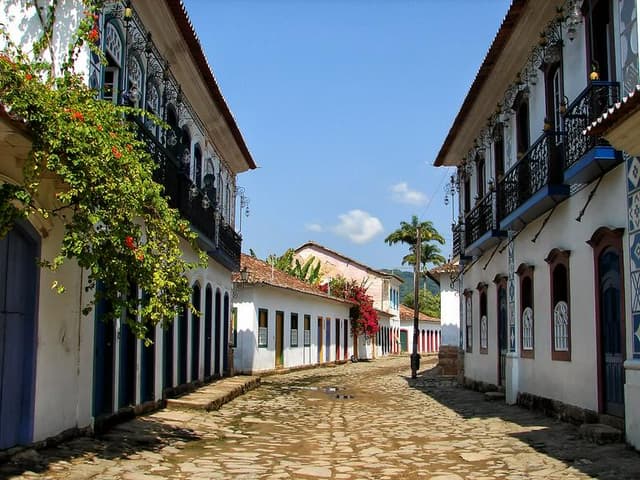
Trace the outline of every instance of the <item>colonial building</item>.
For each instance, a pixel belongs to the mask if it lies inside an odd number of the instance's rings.
[[[233,324],[234,370],[240,373],[252,373],[347,361],[353,353],[352,337],[349,317],[351,302],[326,294],[318,288],[283,272],[265,262],[243,254],[240,273],[234,274]]]
[[[203,314],[199,317],[183,309],[166,331],[159,326],[148,334],[152,342],[148,347],[134,336],[122,318],[108,318],[106,305],[99,305],[87,316],[80,311],[94,293],[85,291],[86,273],[70,260],[55,274],[37,266],[33,259],[54,257],[60,246],[64,226],[59,221],[32,216],[0,241],[3,303],[0,319],[0,378],[0,449],[38,441],[61,432],[88,429],[117,414],[154,405],[185,385],[228,373],[232,280],[231,271],[239,269],[241,239],[234,227],[236,176],[256,166],[218,86],[182,3],[178,0],[136,0],[129,4],[108,1],[96,21],[105,64],[85,48],[76,59],[75,70],[83,75],[103,100],[137,106],[154,114],[170,125],[168,130],[132,118],[157,162],[156,181],[164,185],[170,205],[179,210],[197,233],[200,246],[208,255],[208,267],[190,272],[194,304]],[[34,140],[29,131],[2,109],[0,120],[0,174],[3,182],[20,182],[20,170]],[[1,1],[0,22],[8,28],[13,41],[28,52],[41,24],[33,1]],[[80,0],[56,3],[52,45],[54,57],[60,60],[67,52],[67,45],[86,8]],[[58,295],[50,287],[54,278],[62,278],[67,292]],[[48,178],[42,191],[53,194],[60,185]],[[185,240],[183,247],[184,258],[195,260],[197,256]],[[51,199],[45,195],[38,200],[50,205]],[[12,317],[4,314],[9,311],[18,313]]]
[[[361,283],[367,288],[367,294],[372,297],[374,308],[383,313],[378,315],[380,330],[379,334],[373,339],[369,339],[359,336],[355,349],[358,358],[365,359],[397,352],[394,338],[399,338],[399,328],[400,324],[399,311],[400,304],[399,291],[400,284],[404,281],[399,277],[370,267],[315,242],[307,242],[295,250],[297,256],[303,260],[313,256],[321,262],[321,271],[325,281],[338,276]]]
[[[630,155],[640,153],[621,139],[637,137],[636,124],[625,121],[629,113],[611,114],[612,119],[588,132],[587,127],[634,90],[638,81],[638,29],[636,0],[550,0],[540,1],[514,0],[485,58],[434,163],[457,168],[460,220],[454,228],[455,249],[463,269],[458,277],[464,297],[461,315],[465,354],[464,369],[467,382],[491,384],[504,389],[507,403],[555,405],[557,415],[579,421],[602,421],[625,429],[628,442],[640,448],[640,344],[638,338],[640,319],[637,242],[638,160]]]
[[[440,319],[431,317],[419,311],[418,336],[417,351],[422,354],[433,353],[438,353],[441,342],[441,328]],[[400,326],[398,342],[398,349],[400,353],[413,353],[414,320],[414,309],[400,304]]]

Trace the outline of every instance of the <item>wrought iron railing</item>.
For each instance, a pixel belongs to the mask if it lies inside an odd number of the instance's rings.
[[[503,178],[499,181],[497,190],[498,198],[498,209],[499,219],[503,219],[523,204],[545,185],[562,183],[561,177],[562,151],[558,143],[558,139],[561,134],[557,132],[544,132],[524,154],[520,160],[506,172]]]
[[[187,220],[202,234],[207,236],[211,242],[215,242],[215,189],[209,189],[206,193],[207,200],[203,201],[205,197],[205,192],[196,186],[186,174],[172,151],[164,146],[141,122],[135,120],[139,127],[140,139],[146,143],[149,152],[156,161],[157,167],[154,173],[154,180],[164,186],[165,192],[170,206],[179,210],[180,214]]]
[[[460,255],[462,251],[461,244],[461,226],[454,224],[452,227],[453,245],[452,250],[452,254],[454,257]]]
[[[583,133],[589,125],[605,112],[608,107],[619,101],[619,86],[618,82],[592,81],[568,107],[563,119],[565,138],[564,143],[565,147],[564,166],[566,170],[581,158],[590,150],[600,144],[607,144],[602,138]]]
[[[219,242],[218,247],[239,269],[241,253],[241,236],[237,233],[234,230],[229,224],[222,224],[220,230]]]
[[[494,192],[490,190],[465,217],[465,246],[471,245],[494,227],[493,214]]]

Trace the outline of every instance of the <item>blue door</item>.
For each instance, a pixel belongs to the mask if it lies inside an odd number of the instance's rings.
[[[111,305],[103,299],[99,299],[96,304],[95,311],[94,354],[93,404],[93,416],[98,416],[112,412],[114,404],[115,346],[115,327],[111,313]],[[98,296],[103,288],[103,287],[99,282],[96,287]]]
[[[171,322],[168,326],[164,326],[163,335],[163,389],[168,389],[173,387],[174,365],[174,334],[175,322]]]
[[[155,399],[155,350],[156,330],[155,326],[150,326],[147,332],[147,336],[151,342],[148,346],[145,346],[144,342],[141,343],[141,361],[140,392],[141,403]],[[150,296],[145,292],[143,294],[143,303],[147,304]]]
[[[212,290],[210,285],[207,285],[205,295],[205,332],[204,365],[205,377],[210,377],[212,374],[211,368],[212,364],[211,362],[212,348],[212,324],[213,320],[212,305],[213,298],[212,297]]]
[[[222,333],[222,312],[221,314],[222,306],[222,300],[221,293],[219,289],[217,289],[215,295],[215,331],[213,348],[214,362],[214,375],[221,376],[220,352],[220,348]]]
[[[191,345],[191,381],[198,379],[200,360],[199,354],[200,346],[200,316],[197,314],[192,314]],[[193,287],[192,294],[192,303],[196,310],[200,313],[201,303],[200,299],[201,291],[199,284],[195,283]]]
[[[0,450],[20,444],[30,443],[32,439],[34,399],[36,336],[36,314],[38,271],[36,260],[39,256],[40,247],[37,235],[30,225],[18,225],[0,241]]]
[[[624,321],[621,306],[624,301],[622,293],[621,258],[615,248],[609,248],[600,255],[599,262],[599,273],[600,337],[601,365],[602,377],[599,381],[604,403],[604,411],[606,414],[624,417],[624,362],[625,354],[623,329]]]
[[[330,319],[326,319],[326,324],[325,333],[326,337],[325,344],[326,344],[325,349],[325,361],[328,362],[330,361],[331,351],[330,347],[331,343],[331,321]]]
[[[187,383],[187,368],[188,360],[187,356],[188,336],[188,317],[187,306],[182,306],[178,318],[178,351],[177,355],[178,365],[178,386]]]
[[[229,319],[230,305],[228,292],[224,294],[224,311],[223,316],[224,320],[223,327],[223,334],[221,351],[223,358],[223,375],[230,375],[229,367],[228,354],[229,332],[230,328]]]

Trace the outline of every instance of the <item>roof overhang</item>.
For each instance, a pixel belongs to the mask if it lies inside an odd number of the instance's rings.
[[[160,52],[169,62],[171,70],[197,114],[222,157],[234,173],[240,173],[257,167],[234,118],[218,86],[200,43],[181,0],[148,1],[138,0],[135,4],[135,9],[145,27],[152,33],[153,39]]]
[[[458,166],[473,145],[475,139],[486,125],[489,118],[495,111],[498,103],[502,101],[504,93],[522,69],[533,47],[538,41],[540,33],[557,12],[557,7],[563,2],[557,1],[534,2],[527,0],[513,0],[510,7],[472,84],[441,148],[434,162],[435,166]]]

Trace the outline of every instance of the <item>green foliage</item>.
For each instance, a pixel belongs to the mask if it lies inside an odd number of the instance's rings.
[[[321,262],[311,255],[302,265],[295,255],[295,249],[289,248],[280,257],[272,253],[268,256],[266,261],[275,268],[306,282],[313,285],[317,285],[320,280],[321,266]]]
[[[404,243],[409,245],[409,253],[402,258],[402,265],[416,265],[416,257],[417,230],[420,229],[421,239],[420,264],[421,270],[425,270],[429,264],[438,265],[445,263],[446,260],[437,244],[443,245],[445,242],[444,237],[436,230],[431,221],[420,222],[417,216],[413,215],[410,223],[403,221],[400,222],[400,227],[389,235],[384,241],[389,245],[393,245],[397,243]]]
[[[327,283],[320,286],[321,290],[330,295],[348,300],[355,304],[350,310],[351,328],[357,335],[362,334],[368,337],[375,335],[379,329],[377,313],[373,306],[373,300],[367,293],[367,288],[365,279],[359,283],[352,279],[347,279],[339,274]]]
[[[419,311],[429,316],[436,318],[440,318],[440,295],[434,294],[428,290],[419,290]],[[414,308],[414,296],[413,291],[405,295],[402,299],[402,304],[410,308]]]
[[[190,287],[184,273],[194,267],[206,265],[206,256],[196,245],[196,236],[176,210],[168,206],[161,186],[152,179],[155,165],[144,144],[138,140],[132,122],[125,120],[130,116],[147,114],[143,111],[96,99],[96,95],[71,68],[83,35],[94,31],[94,16],[98,2],[87,2],[87,17],[80,26],[78,40],[73,44],[59,77],[51,76],[51,65],[30,59],[11,43],[0,57],[0,104],[15,119],[25,123],[32,141],[31,150],[23,168],[23,181],[17,185],[4,184],[0,188],[0,234],[5,235],[18,219],[36,215],[64,224],[64,235],[60,250],[54,258],[41,260],[43,265],[55,271],[68,259],[75,259],[88,273],[89,289],[101,284],[93,301],[83,307],[88,314],[95,302],[103,299],[111,304],[114,316],[119,316],[124,308],[131,312],[127,321],[139,337],[144,338],[150,325],[172,322],[177,305],[190,305]],[[182,257],[181,237],[187,240],[200,255],[198,264],[186,262]],[[53,198],[39,196],[44,191],[42,181],[53,177],[63,184]],[[133,283],[150,295],[143,305],[124,294]],[[36,53],[48,47],[48,22],[53,22],[54,9],[49,11],[42,39],[36,43]],[[63,292],[63,286],[56,282],[52,286]],[[143,322],[134,320],[139,313]]]

